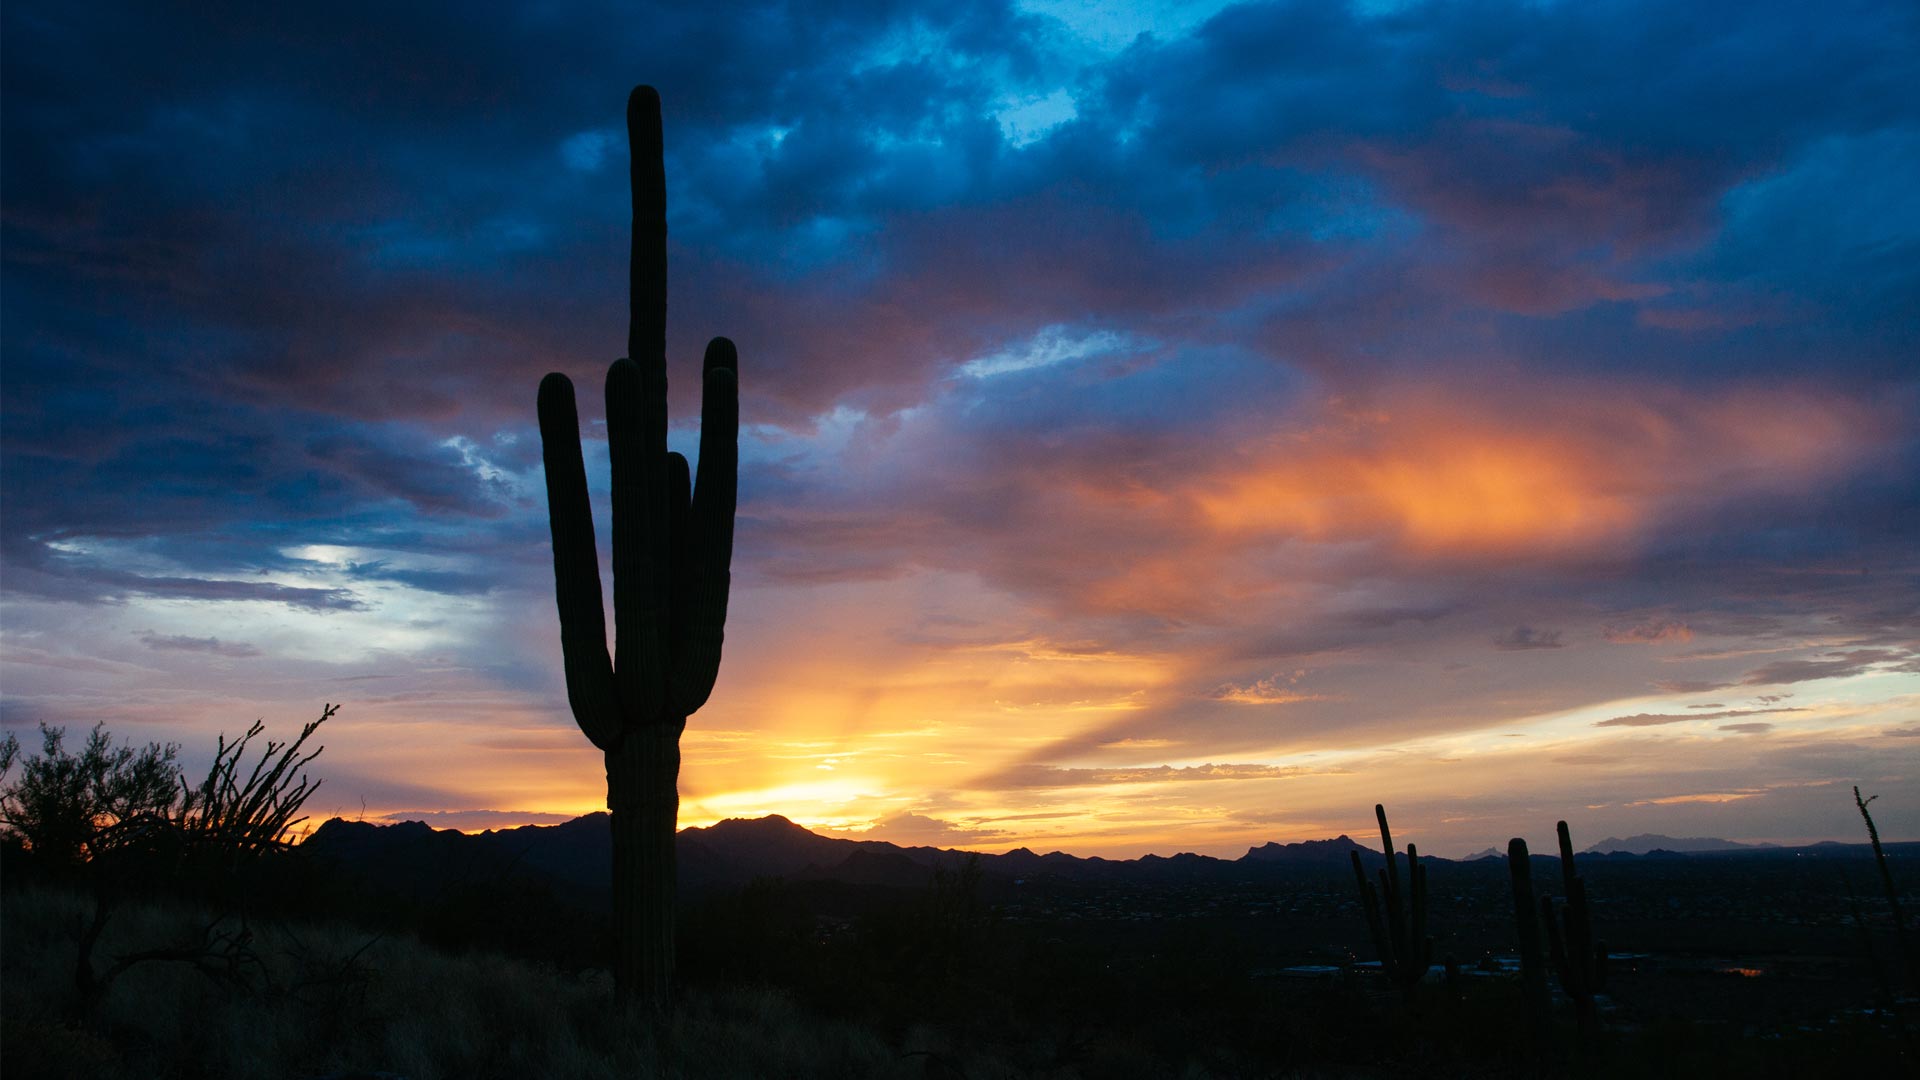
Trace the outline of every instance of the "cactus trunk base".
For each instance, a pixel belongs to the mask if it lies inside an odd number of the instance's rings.
[[[632,730],[606,758],[612,842],[614,952],[611,965],[619,1000],[658,1008],[666,1005],[673,977],[675,933],[675,840],[678,807],[677,778],[680,761],[679,738],[685,719]]]

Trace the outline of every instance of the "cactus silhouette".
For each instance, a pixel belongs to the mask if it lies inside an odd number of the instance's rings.
[[[538,395],[566,685],[571,709],[582,732],[605,755],[611,823],[615,946],[612,968],[620,997],[660,1004],[670,991],[673,972],[678,743],[688,717],[707,701],[718,671],[728,597],[737,481],[738,386],[736,349],[726,338],[714,338],[706,349],[697,483],[690,483],[686,459],[668,451],[665,361],[666,265],[665,186],[659,97],[653,87],[639,86],[627,102],[633,212],[628,355],[612,364],[606,379],[607,428],[612,470],[613,601],[616,641],[609,659],[599,572],[572,382],[558,372],[544,377]]]
[[[1877,868],[1888,902],[1896,937],[1896,943],[1907,977],[1908,987],[1911,992],[1920,992],[1920,952],[1909,941],[1905,917],[1900,901],[1900,892],[1893,878],[1876,825],[1867,806],[1880,796],[1863,797],[1855,784],[1853,793],[1857,808],[1864,820]]]
[[[1584,882],[1576,873],[1573,850],[1567,822],[1559,821],[1557,830],[1565,896],[1561,909],[1557,912],[1550,897],[1541,897],[1541,910],[1548,937],[1550,954],[1562,988],[1574,1004],[1579,1031],[1583,1038],[1591,1038],[1598,1030],[1598,1015],[1595,997],[1604,987],[1606,972],[1606,945],[1594,940]]]
[[[1373,942],[1385,976],[1406,995],[1411,995],[1430,968],[1433,941],[1426,933],[1427,898],[1426,871],[1419,863],[1416,845],[1410,843],[1407,848],[1408,873],[1406,886],[1403,890],[1384,806],[1375,804],[1387,864],[1379,873],[1379,889],[1367,878],[1357,850],[1349,853]]]
[[[1529,851],[1524,838],[1515,837],[1509,841],[1508,864],[1512,887],[1515,922],[1519,939],[1523,996],[1529,1023],[1537,1040],[1546,1037],[1550,1005],[1536,906],[1534,902]]]

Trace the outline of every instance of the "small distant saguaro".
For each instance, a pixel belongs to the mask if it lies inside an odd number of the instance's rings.
[[[674,963],[675,845],[680,739],[688,717],[707,701],[717,676],[727,607],[737,485],[738,386],[736,347],[726,338],[714,338],[706,348],[697,482],[691,482],[686,458],[667,450],[665,181],[660,100],[652,86],[635,87],[627,104],[633,214],[628,352],[606,375],[606,421],[612,472],[614,652],[608,656],[597,550],[584,470],[573,386],[565,374],[549,373],[539,385],[538,402],[566,683],[571,710],[584,735],[605,754],[611,822],[615,952],[612,967],[620,998],[660,1005],[671,991]]]

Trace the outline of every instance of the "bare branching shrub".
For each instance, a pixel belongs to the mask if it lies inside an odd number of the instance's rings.
[[[318,718],[306,724],[296,739],[286,742],[269,741],[243,783],[237,779],[249,743],[264,730],[262,722],[256,721],[241,738],[230,742],[222,734],[216,758],[206,778],[196,787],[184,788],[175,817],[176,825],[188,846],[229,856],[247,857],[287,847],[292,830],[307,819],[298,811],[321,782],[309,779],[301,770],[322,753],[324,746],[303,753],[304,746],[317,729],[338,710],[338,706],[326,705]]]

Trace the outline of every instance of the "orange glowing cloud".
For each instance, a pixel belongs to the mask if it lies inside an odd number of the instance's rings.
[[[1346,539],[1388,533],[1413,548],[1426,551],[1508,549],[1544,543],[1590,542],[1618,535],[1638,520],[1632,505],[1591,483],[1582,463],[1548,440],[1485,431],[1459,434],[1419,432],[1386,448],[1350,454],[1275,457],[1261,462],[1252,471],[1215,480],[1195,494],[1208,519],[1225,532],[1279,533],[1317,540]]]
[[[1405,403],[1310,432],[1270,438],[1243,449],[1233,465],[1195,479],[1189,495],[1213,530],[1228,536],[1290,538],[1318,541],[1385,540],[1407,554],[1429,556],[1599,550],[1650,530],[1668,512],[1749,494],[1800,491],[1855,457],[1876,427],[1858,405],[1830,395],[1783,391],[1746,391],[1703,400],[1666,395],[1651,403],[1615,389],[1577,386],[1531,401],[1510,392],[1494,402],[1465,401],[1434,391],[1401,395]]]

